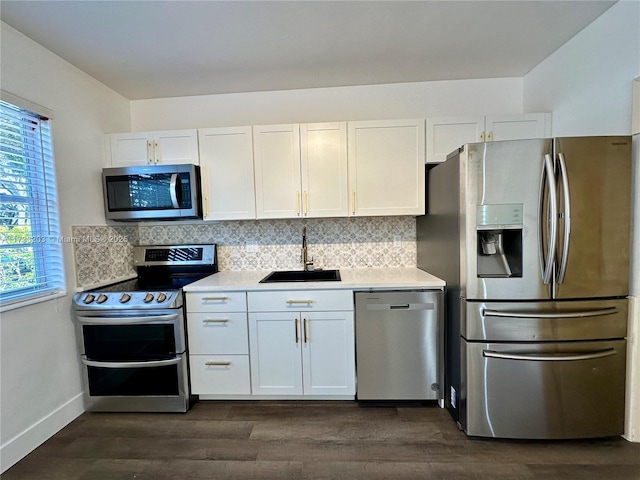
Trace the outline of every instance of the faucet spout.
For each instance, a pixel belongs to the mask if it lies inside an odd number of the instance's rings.
[[[303,271],[308,271],[309,267],[313,265],[313,259],[309,260],[308,255],[308,249],[306,233],[306,225],[302,232],[302,245],[301,262],[303,266]]]

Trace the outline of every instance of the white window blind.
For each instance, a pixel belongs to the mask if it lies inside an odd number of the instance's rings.
[[[49,119],[6,102],[0,100],[0,302],[4,305],[27,301],[39,296],[55,294],[64,290],[64,272],[62,258],[53,152]]]

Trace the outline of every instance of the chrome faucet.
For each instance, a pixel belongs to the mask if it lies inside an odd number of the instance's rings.
[[[306,233],[306,227],[303,227],[302,238],[302,245],[301,262],[303,266],[303,270],[308,271],[310,266],[313,267],[313,258],[309,259],[308,256],[308,251]]]

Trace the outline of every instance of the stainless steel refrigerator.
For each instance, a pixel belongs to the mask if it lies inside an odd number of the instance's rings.
[[[418,267],[446,280],[445,353],[445,404],[461,428],[470,436],[541,439],[582,438],[623,434],[624,418],[627,315],[628,310],[631,183],[631,136],[539,139],[468,144],[449,155],[446,162],[427,170],[427,215],[417,218]]]

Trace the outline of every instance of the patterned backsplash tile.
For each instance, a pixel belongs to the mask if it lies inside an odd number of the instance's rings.
[[[101,282],[117,281],[124,273],[130,275],[135,273],[131,264],[131,245],[214,243],[218,244],[218,262],[220,271],[288,269],[301,269],[300,259],[302,232],[303,227],[307,227],[308,252],[317,268],[416,267],[416,228],[415,217],[392,217],[235,221],[194,224],[147,225],[143,223],[133,226],[120,227],[102,226],[74,226],[74,235],[91,238],[128,238],[128,246],[90,241],[76,243],[76,262],[78,285],[83,287]]]
[[[104,226],[72,226],[72,233],[74,241],[74,252],[76,268],[76,281],[77,285],[85,288],[130,278],[136,275],[133,265],[132,246],[138,242],[137,226],[116,227]]]

